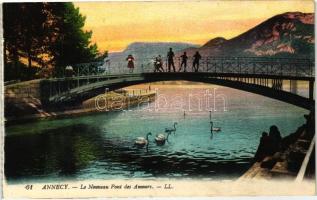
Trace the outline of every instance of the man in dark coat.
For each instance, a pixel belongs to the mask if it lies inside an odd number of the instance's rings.
[[[175,69],[174,60],[173,60],[175,55],[173,51],[172,52],[172,48],[170,48],[168,54],[167,53],[168,63],[168,72],[171,72],[171,65],[173,68],[174,73],[176,71]]]
[[[198,72],[199,68],[199,62],[201,58],[201,56],[197,50],[195,54],[193,57],[194,57],[193,66],[193,71]]]

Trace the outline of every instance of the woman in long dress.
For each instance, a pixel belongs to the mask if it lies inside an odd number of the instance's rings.
[[[133,73],[134,67],[134,57],[131,55],[127,55],[129,56],[125,59],[128,61],[128,65],[127,66],[129,69],[129,73]]]

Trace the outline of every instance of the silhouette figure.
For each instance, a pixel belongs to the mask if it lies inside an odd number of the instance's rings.
[[[262,133],[262,137],[261,137],[259,146],[257,151],[255,155],[255,159],[256,161],[260,161],[264,159],[267,156],[271,156],[280,151],[281,149],[282,138],[278,129],[277,126],[274,125],[270,127],[269,135],[265,132]]]
[[[264,159],[267,156],[271,154],[271,138],[269,137],[267,132],[263,132],[262,135],[262,137],[260,139],[260,143],[258,147],[257,151],[255,155],[255,159],[256,161],[260,161]]]
[[[168,54],[167,53],[168,63],[168,72],[171,72],[171,65],[173,68],[174,73],[176,70],[175,71],[174,58],[175,54],[174,53],[172,50],[172,48],[170,48]]]
[[[159,56],[155,58],[154,65],[155,69],[154,72],[164,72],[164,70],[162,66],[163,64],[162,59],[160,54]]]
[[[127,66],[129,69],[129,73],[132,73],[134,69],[134,57],[131,55],[127,55],[129,56],[125,59],[128,61],[128,65]]]
[[[272,155],[277,152],[280,151],[281,147],[281,144],[282,138],[277,126],[274,125],[270,127],[269,136],[271,140],[271,153],[270,151],[271,155]]]
[[[187,62],[188,57],[185,51],[184,53],[181,57],[181,65],[179,70],[180,72],[183,67],[184,67],[184,72],[186,72]]]
[[[199,68],[199,62],[201,58],[201,56],[197,50],[196,52],[193,57],[194,57],[193,64],[193,71],[198,72]]]

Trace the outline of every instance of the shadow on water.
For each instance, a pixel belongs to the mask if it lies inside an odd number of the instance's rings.
[[[103,132],[95,127],[84,124],[78,124],[49,130],[45,133],[29,135],[18,135],[10,137],[6,137],[5,144],[5,175],[9,181],[40,177],[53,177],[57,178],[61,177],[76,178],[76,174],[80,174],[82,170],[88,169],[97,170],[100,174],[95,176],[101,178],[104,173],[113,174],[115,178],[148,177],[153,178],[157,177],[172,178],[183,177],[194,178],[209,178],[237,177],[250,166],[250,158],[240,158],[236,160],[220,160],[216,158],[204,156],[191,156],[184,151],[174,152],[169,151],[169,145],[173,146],[173,141],[163,146],[157,146],[150,141],[149,150],[133,147],[133,141],[115,140],[107,133]],[[97,168],[94,163],[103,163]],[[127,170],[129,174],[120,173]]]
[[[214,178],[234,178],[239,177],[242,173],[248,169],[252,162],[252,158],[241,158],[233,160],[219,160],[219,158],[207,157],[190,156],[185,152],[174,152],[172,153],[161,149],[159,153],[157,152],[158,148],[165,148],[151,144],[147,152],[146,149],[141,149],[121,148],[111,152],[105,159],[110,159],[116,163],[125,163],[131,171],[130,177],[135,177],[139,176],[138,172],[143,172],[151,177],[168,178]]]
[[[19,135],[5,138],[5,175],[9,178],[16,178],[24,176],[44,175],[53,173],[57,173],[61,175],[67,175],[75,173],[78,170],[85,167],[92,161],[98,159],[101,155],[103,151],[102,144],[102,139],[98,133],[97,129],[83,124],[79,124],[50,130],[42,134],[24,135]]]

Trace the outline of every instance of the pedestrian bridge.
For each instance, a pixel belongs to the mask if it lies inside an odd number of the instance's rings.
[[[45,79],[41,81],[41,100],[43,105],[50,106],[74,104],[79,104],[88,99],[96,96],[105,92],[137,84],[161,81],[169,81],[182,80],[206,83],[219,85],[254,93],[295,105],[307,109],[312,109],[314,106],[314,62],[306,59],[248,58],[238,58],[210,57],[205,59],[201,64],[199,72],[164,72],[154,73],[152,68],[145,69],[141,72],[126,74],[88,74],[69,77]],[[303,90],[306,90],[307,95],[303,95]]]

